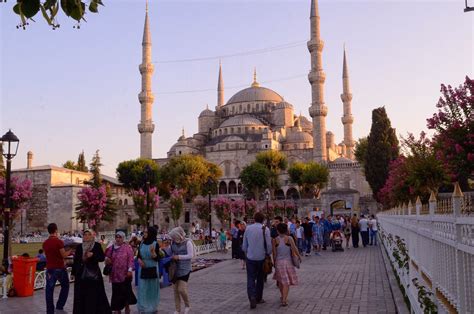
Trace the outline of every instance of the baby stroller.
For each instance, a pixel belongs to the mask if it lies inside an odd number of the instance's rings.
[[[335,230],[331,232],[330,237],[330,241],[331,247],[333,252],[338,251],[344,251],[343,246],[342,248],[343,242],[343,236],[340,230]]]

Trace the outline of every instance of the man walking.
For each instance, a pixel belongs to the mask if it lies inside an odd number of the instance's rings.
[[[247,291],[251,309],[256,308],[257,304],[264,303],[263,296],[264,280],[263,265],[266,255],[271,255],[272,251],[270,232],[268,228],[263,225],[264,217],[263,213],[257,212],[254,216],[255,223],[247,227],[245,232],[242,246],[242,250],[246,253],[247,261],[246,260],[247,276]]]
[[[312,243],[312,227],[309,223],[309,218],[307,217],[305,217],[304,222],[302,225],[304,232],[303,231],[304,238],[304,242],[303,240],[305,252],[305,256],[310,256]]]
[[[67,271],[65,267],[64,258],[68,256],[70,251],[64,249],[64,242],[58,238],[58,226],[54,223],[52,223],[47,226],[49,237],[43,244],[43,249],[46,256],[46,284],[45,291],[47,314],[55,314],[54,299],[54,289],[57,281],[60,281],[61,288],[58,300],[56,304],[56,310],[62,311],[67,300],[69,289],[69,280]]]
[[[361,218],[359,222],[360,230],[362,241],[363,246],[366,247],[369,243],[369,223],[367,219],[366,219],[364,215],[361,215]]]
[[[370,244],[368,245],[377,245],[377,233],[378,229],[377,224],[377,220],[376,220],[374,215],[372,213],[371,218],[369,221],[370,235]]]

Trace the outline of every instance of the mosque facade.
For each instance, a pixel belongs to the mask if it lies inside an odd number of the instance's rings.
[[[285,100],[282,95],[273,90],[260,85],[255,70],[253,81],[249,87],[238,92],[225,101],[222,65],[219,64],[216,107],[212,109],[206,107],[197,118],[198,132],[189,137],[183,133],[168,151],[166,158],[153,159],[160,164],[165,164],[171,157],[188,154],[197,154],[218,165],[224,172],[218,184],[218,194],[232,198],[242,197],[243,187],[239,179],[240,172],[247,165],[254,161],[257,154],[262,151],[275,150],[286,155],[289,163],[313,161],[324,164],[329,168],[330,176],[328,185],[317,199],[312,200],[310,206],[326,210],[338,209],[370,211],[374,205],[371,195],[371,190],[365,178],[362,167],[354,158],[354,141],[352,133],[354,118],[351,113],[352,103],[348,64],[345,49],[343,54],[341,103],[343,110],[341,121],[345,136],[340,143],[336,143],[334,134],[326,129],[326,118],[328,111],[324,98],[325,74],[322,61],[324,44],[320,34],[320,18],[317,0],[312,0],[310,15],[310,38],[308,45],[311,61],[311,67],[308,77],[311,88],[312,97],[309,109],[309,118],[295,114],[293,105]],[[154,97],[151,90],[151,76],[153,69],[151,62],[151,38],[147,11],[143,39],[143,61],[139,68],[142,78],[142,90],[139,95],[142,119],[138,127],[141,137],[141,158],[151,158],[151,142],[154,126],[151,120]],[[284,173],[280,178],[282,188],[274,193],[277,199],[300,199],[300,189],[289,182],[288,175]]]

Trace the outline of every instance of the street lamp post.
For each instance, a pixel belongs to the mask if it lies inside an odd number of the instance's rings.
[[[9,254],[8,249],[10,230],[9,231],[10,219],[11,200],[10,196],[11,174],[11,160],[16,156],[18,149],[19,143],[19,139],[10,129],[0,140],[1,142],[7,144],[7,150],[2,152],[7,161],[6,174],[5,195],[4,218],[4,246],[3,263],[5,272],[8,272],[9,261],[8,260]]]
[[[151,167],[147,164],[145,167],[146,186],[146,202],[147,220],[147,225],[151,224],[150,223],[150,214],[151,214],[149,197],[150,183]],[[154,223],[154,216],[153,218],[153,225]]]
[[[206,185],[206,187],[208,191],[208,200],[209,218],[209,236],[212,240],[212,202],[211,198],[212,194],[212,188],[214,184],[214,180],[213,182],[212,178],[208,178]]]
[[[270,222],[269,207],[270,192],[268,188],[267,188],[264,193],[264,195],[266,202],[266,207],[267,219],[267,223],[268,227],[270,226]]]

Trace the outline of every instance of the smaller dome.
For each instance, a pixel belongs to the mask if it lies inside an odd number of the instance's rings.
[[[302,128],[307,129],[312,129],[313,126],[311,121],[306,118],[305,116],[301,116],[300,119],[301,119],[300,123]]]
[[[199,116],[199,118],[204,117],[215,117],[215,112],[207,108],[201,112]]]
[[[220,142],[244,142],[244,141],[241,137],[235,136],[229,136],[225,138]]]
[[[284,109],[288,108],[289,109],[293,109],[293,106],[289,103],[285,101],[278,103],[275,108],[276,110],[280,109]]]
[[[252,116],[245,114],[243,115],[239,115],[231,117],[223,122],[219,127],[221,128],[225,127],[236,126],[263,126],[264,124],[258,119]]]
[[[348,163],[354,163],[354,161],[348,158],[344,157],[340,157],[336,159],[332,162],[337,164]]]
[[[306,142],[312,143],[313,139],[313,137],[309,134],[306,132],[293,132],[289,133],[286,139],[286,142],[289,143],[308,143]]]

